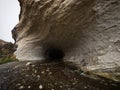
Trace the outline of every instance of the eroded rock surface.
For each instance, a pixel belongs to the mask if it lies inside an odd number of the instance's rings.
[[[15,53],[18,59],[22,61],[27,60],[42,60],[46,59],[44,52],[49,48],[57,48],[63,51],[65,55],[63,59],[68,61],[68,60],[72,61],[77,64],[85,70],[90,70],[120,67],[120,0],[19,0],[21,6],[20,19],[19,23],[17,24],[13,33],[13,36],[18,46],[17,50]]]
[[[81,70],[79,70],[71,64],[67,63],[57,62],[59,63],[43,63],[42,65],[40,61],[30,62],[24,61],[22,62],[16,62],[0,65],[0,90],[120,90],[120,83],[111,81],[111,80],[106,79],[95,76],[94,77],[83,73]]]

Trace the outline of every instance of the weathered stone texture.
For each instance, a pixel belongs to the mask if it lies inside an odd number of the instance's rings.
[[[18,24],[16,25],[15,29],[16,37],[15,39],[18,46],[17,50],[15,54],[19,60],[23,61],[24,60],[43,60],[45,59],[43,53],[46,48],[54,47],[57,48],[62,49],[65,54],[64,60],[67,61],[71,61],[78,64],[78,66],[82,66],[83,69],[91,70],[103,68],[109,68],[120,67],[120,1],[118,0],[19,0],[20,2],[21,7],[20,20]]]

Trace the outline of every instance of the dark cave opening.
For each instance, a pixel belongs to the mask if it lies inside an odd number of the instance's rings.
[[[55,61],[55,62],[59,61],[63,61],[62,60],[65,55],[63,51],[61,49],[57,48],[47,48],[49,49],[45,50],[44,56],[46,60]]]

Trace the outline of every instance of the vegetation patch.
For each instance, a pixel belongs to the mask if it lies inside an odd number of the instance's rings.
[[[6,43],[4,44],[0,44],[0,64],[8,63],[9,62],[16,61],[17,60],[14,54],[13,54],[15,50],[14,49],[14,45],[11,43],[4,42]]]

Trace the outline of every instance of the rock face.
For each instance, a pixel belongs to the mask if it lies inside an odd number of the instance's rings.
[[[120,0],[19,0],[21,8],[20,16],[20,20],[18,24],[16,26],[13,31],[13,38],[15,39],[16,43],[18,46],[17,50],[15,53],[16,57],[21,61],[28,60],[39,60],[41,61],[46,59],[46,57],[53,58],[55,53],[54,49],[55,50],[60,50],[61,51],[63,56],[59,56],[59,60],[63,58],[64,61],[71,61],[75,63],[83,69],[88,70],[92,70],[106,68],[111,68],[120,67]],[[57,56],[62,54],[58,54],[59,52],[58,51]]]

